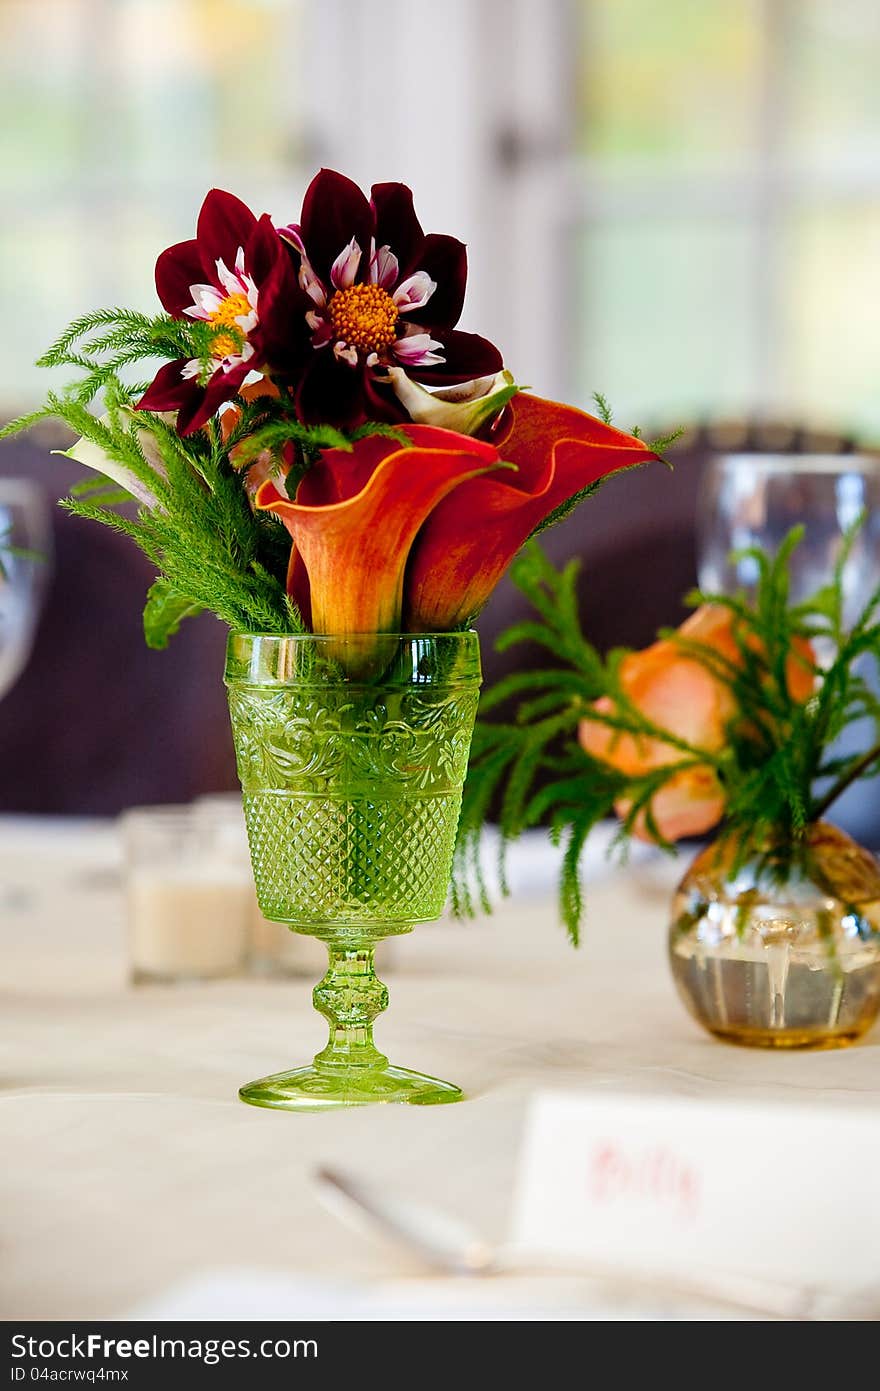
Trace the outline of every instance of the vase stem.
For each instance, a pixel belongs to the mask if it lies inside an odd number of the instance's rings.
[[[333,1072],[385,1068],[389,1060],[373,1044],[373,1021],[388,1005],[388,990],[374,972],[374,944],[362,942],[345,946],[328,942],[329,963],[327,971],[312,993],[314,1005],[331,1026],[328,1044],[314,1059],[317,1070]]]
[[[392,1065],[373,1043],[373,1021],[388,1005],[388,990],[374,973],[374,938],[358,930],[346,932],[341,941],[326,941],[330,958],[327,971],[313,991],[315,1009],[328,1021],[330,1031],[327,1045],[308,1066],[262,1078],[241,1088],[241,1099],[256,1106],[293,1110],[322,1110],[330,1107],[385,1102],[407,1102],[429,1105],[457,1101],[462,1097],[458,1087],[431,1076]]]

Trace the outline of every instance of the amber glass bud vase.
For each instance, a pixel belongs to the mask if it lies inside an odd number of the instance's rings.
[[[798,842],[750,844],[726,835],[704,850],[688,870],[674,897],[669,942],[672,972],[681,997],[697,1020],[718,1037],[737,1044],[782,1048],[824,1048],[845,1046],[857,1040],[874,1022],[880,1010],[880,869],[876,859],[841,830],[817,821]]]

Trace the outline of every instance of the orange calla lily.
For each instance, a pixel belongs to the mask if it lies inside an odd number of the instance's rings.
[[[612,472],[657,458],[645,443],[577,409],[521,392],[510,402],[492,439],[501,458],[515,466],[515,470],[467,481],[450,493],[428,516],[414,546],[407,574],[405,622],[409,631],[433,631],[459,627],[478,612],[529,535],[559,505]]]
[[[409,445],[375,433],[355,441],[352,450],[326,449],[304,476],[292,500],[261,469],[251,469],[255,507],[278,515],[294,539],[286,585],[306,623],[316,632],[343,634],[387,631],[447,631],[465,624],[481,607],[530,533],[558,506],[613,471],[656,458],[644,442],[576,409],[520,393],[512,400],[490,442],[439,427],[415,424],[400,427]]]
[[[265,481],[256,493],[255,506],[278,516],[292,536],[294,545],[287,587],[316,632],[337,635],[396,632],[401,628],[405,569],[413,542],[428,516],[448,494],[464,482],[503,465],[496,446],[445,429],[414,425],[403,428],[410,445],[376,434],[358,440],[351,451],[325,450],[301,481],[294,501],[284,496],[272,480]]]

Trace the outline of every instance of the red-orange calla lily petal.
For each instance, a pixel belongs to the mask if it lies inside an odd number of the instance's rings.
[[[443,429],[416,425],[405,428],[410,446],[375,434],[358,441],[352,451],[326,450],[301,482],[295,501],[285,498],[270,479],[256,492],[255,505],[278,516],[292,536],[295,550],[288,582],[297,595],[307,574],[313,632],[341,635],[400,631],[405,567],[415,537],[427,517],[452,490],[502,464],[496,446]]]
[[[656,458],[646,444],[579,410],[521,392],[512,399],[492,440],[503,460],[513,463],[517,469],[464,483],[448,495],[429,515],[413,549],[407,574],[405,624],[409,631],[447,630],[465,622],[478,612],[529,535],[556,507],[611,472]]]

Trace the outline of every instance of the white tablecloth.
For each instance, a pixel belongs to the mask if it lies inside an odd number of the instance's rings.
[[[437,1204],[471,1222],[491,1239],[502,1239],[508,1223],[521,1133],[529,1097],[540,1087],[586,1087],[633,1093],[714,1097],[756,1095],[781,1105],[818,1098],[823,1104],[876,1107],[880,1088],[880,1030],[849,1051],[787,1054],[729,1048],[712,1040],[691,1021],[676,997],[664,957],[668,893],[682,867],[645,858],[629,871],[600,869],[591,888],[585,942],[578,953],[570,949],[549,897],[522,895],[486,920],[425,926],[397,945],[389,1009],[377,1026],[379,1041],[392,1060],[460,1083],[469,1100],[440,1108],[374,1107],[321,1115],[290,1115],[243,1106],[235,1097],[239,1083],[308,1060],[324,1040],[307,981],[239,980],[179,987],[128,987],[118,845],[112,827],[0,821],[0,914],[3,1047],[0,1062],[0,1252],[0,1317],[117,1318],[138,1310],[231,1313],[229,1290],[239,1280],[238,1311],[279,1316],[358,1309],[365,1277],[388,1281],[390,1307],[404,1308],[425,1272],[403,1255],[345,1227],[318,1202],[311,1177],[320,1163],[337,1164]],[[432,1304],[458,1313],[499,1295],[435,1281]],[[563,1314],[576,1298],[548,1283],[522,1297],[533,1310],[543,1302]],[[508,1310],[516,1308],[515,1281],[505,1291]]]

